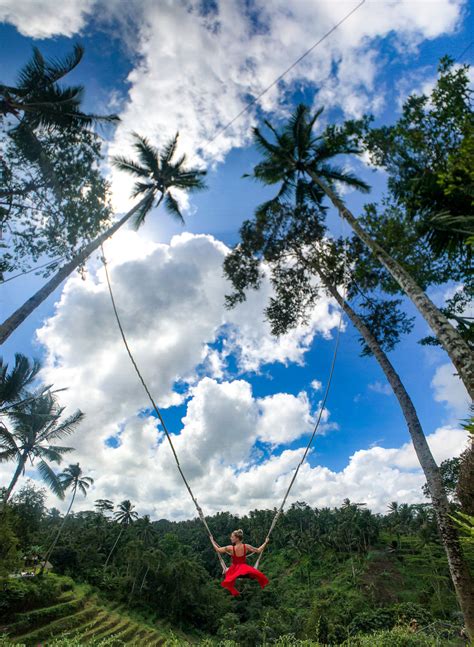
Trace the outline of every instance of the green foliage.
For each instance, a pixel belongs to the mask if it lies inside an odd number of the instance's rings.
[[[134,148],[138,161],[120,156],[114,157],[112,161],[115,167],[137,178],[132,191],[132,198],[141,197],[140,205],[133,217],[133,223],[136,229],[142,225],[147,215],[154,205],[155,200],[159,195],[156,207],[163,201],[168,212],[180,222],[184,222],[177,199],[173,194],[173,188],[191,192],[200,191],[206,188],[204,178],[206,171],[201,169],[185,167],[186,158],[185,154],[175,160],[179,134],[170,139],[161,151],[155,148],[147,138],[134,133]]]
[[[387,607],[366,611],[356,614],[349,625],[349,631],[351,635],[359,633],[370,633],[378,630],[389,629],[398,624],[407,625],[413,620],[417,622],[421,627],[429,624],[433,621],[433,617],[425,608],[420,605],[409,603],[404,603]]]
[[[454,458],[447,459],[441,462],[439,468],[445,490],[448,496],[455,497],[458,485],[460,472],[460,464],[461,462],[460,457],[452,457]],[[427,483],[422,488],[423,493],[426,497],[430,497]]]
[[[344,647],[436,647],[439,645],[438,641],[428,636],[421,633],[415,634],[403,628],[395,628],[389,631],[380,631],[374,632],[368,635],[361,635],[350,638],[347,642],[343,643]]]
[[[112,213],[109,195],[109,184],[101,175],[102,155],[101,151],[102,141],[93,131],[69,130],[59,132],[44,131],[38,137],[55,179],[54,187],[44,179],[36,161],[30,161],[11,139],[5,144],[4,159],[10,170],[9,181],[3,185],[0,181],[0,206],[4,207],[9,236],[3,243],[5,249],[1,270],[6,271],[28,269],[38,261],[45,263],[45,257],[52,261],[40,273],[46,277],[66,259],[71,259],[86,243],[92,240],[110,224]]]
[[[11,614],[36,608],[40,603],[45,605],[57,598],[59,594],[71,586],[70,582],[51,574],[41,577],[36,577],[31,579],[13,578],[8,577],[0,579],[0,618],[6,618],[11,617]]]
[[[395,201],[405,209],[408,218],[416,221],[420,233],[425,236],[433,251],[439,256],[447,252],[466,257],[468,250],[465,243],[474,232],[472,209],[474,194],[473,157],[474,150],[473,143],[474,123],[472,117],[471,92],[469,88],[469,65],[456,67],[452,59],[445,57],[440,60],[438,80],[430,95],[411,95],[404,104],[401,117],[394,125],[371,129],[365,134],[365,145],[374,163],[385,168],[389,175],[388,184]],[[443,223],[443,214],[448,214],[452,219]]]
[[[12,528],[11,513],[9,509],[7,509],[0,511],[0,577],[5,576],[15,571],[20,563],[20,555],[18,549],[19,541]]]

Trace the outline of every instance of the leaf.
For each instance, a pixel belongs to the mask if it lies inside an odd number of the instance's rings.
[[[164,199],[166,208],[169,213],[177,219],[180,223],[185,224],[184,219],[180,211],[179,206],[177,201],[170,192],[167,192]]]
[[[45,461],[41,460],[38,466],[38,470],[41,476],[42,480],[46,483],[53,493],[57,496],[62,500],[64,499],[65,493],[61,484],[60,480],[58,476],[49,466]]]

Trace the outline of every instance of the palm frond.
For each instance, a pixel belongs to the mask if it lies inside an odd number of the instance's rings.
[[[16,460],[18,460],[19,456],[19,452],[18,451],[13,449],[9,449],[3,450],[1,446],[0,447],[0,463],[9,462]]]
[[[40,362],[35,359],[31,362],[27,357],[19,353],[15,353],[15,364],[10,374],[4,376],[0,385],[2,400],[12,401],[23,395],[26,388],[36,377],[41,367]],[[0,366],[3,361],[0,358]],[[6,399],[4,395],[10,395]],[[2,390],[6,389],[6,393]]]
[[[162,151],[160,155],[161,166],[163,167],[170,164],[173,157],[176,151],[179,136],[179,132],[176,132],[175,136],[164,146]]]
[[[56,496],[63,500],[65,495],[61,482],[58,476],[50,467],[45,461],[41,460],[38,466],[38,471],[42,479]]]
[[[339,169],[335,166],[321,165],[318,170],[318,174],[330,181],[337,181],[343,184],[357,189],[364,193],[369,193],[371,189],[370,185],[355,176],[352,172]]]
[[[57,463],[61,463],[64,454],[66,454],[75,451],[75,449],[71,447],[57,446],[46,446],[46,447],[37,445],[33,450],[33,453],[38,457],[46,459]]]
[[[58,439],[63,438],[70,435],[75,431],[78,424],[82,421],[84,417],[84,413],[78,410],[46,434],[44,435],[44,439],[49,441],[53,439]]]
[[[12,434],[0,421],[0,450],[11,450],[18,451],[18,449],[14,434]]]
[[[31,58],[20,71],[17,78],[17,86],[25,93],[30,92],[33,88],[40,87],[44,84],[46,65],[45,60],[41,52],[37,47],[33,47],[33,54]]]
[[[255,144],[262,152],[266,153],[270,153],[279,154],[279,148],[275,145],[270,142],[263,136],[258,127],[254,127],[252,131]]]
[[[132,160],[122,156],[114,156],[111,161],[113,166],[119,170],[121,170],[131,174],[137,177],[144,177],[148,178],[150,174],[149,170],[136,162]]]
[[[70,72],[79,64],[83,57],[84,49],[80,44],[74,44],[72,52],[61,59],[57,58],[45,59],[38,48],[33,48],[33,57],[24,67],[20,72],[18,80],[21,88],[28,90],[42,88],[48,85],[53,84],[65,76]]]
[[[149,195],[146,195],[141,206],[137,210],[132,217],[131,222],[133,229],[138,230],[145,220],[146,217],[153,207],[154,199],[154,194],[150,191]]]
[[[170,192],[167,192],[164,199],[166,210],[173,216],[181,223],[186,224],[182,215],[177,201]]]
[[[192,192],[203,190],[207,188],[207,186],[203,178],[206,176],[207,172],[201,169],[189,169],[185,171],[177,171],[177,174],[174,176],[169,188],[174,187],[183,189]]]
[[[144,167],[148,169],[149,173],[156,177],[160,171],[160,155],[158,150],[151,144],[147,138],[142,136],[137,133],[133,133],[134,141],[135,139],[133,146],[138,155],[139,159]]]

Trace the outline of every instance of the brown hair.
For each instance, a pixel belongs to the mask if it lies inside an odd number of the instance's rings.
[[[239,529],[235,530],[231,533],[234,535],[240,540],[242,541],[244,534],[242,529]]]

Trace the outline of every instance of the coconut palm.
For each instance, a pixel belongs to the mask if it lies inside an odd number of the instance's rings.
[[[61,421],[64,408],[59,406],[52,395],[49,393],[25,403],[21,409],[14,409],[9,414],[9,419],[11,423],[11,431],[4,427],[0,427],[0,462],[16,461],[17,465],[11,481],[4,494],[4,502],[8,501],[12,491],[16,484],[20,475],[24,472],[28,460],[32,465],[37,463],[38,472],[43,480],[59,498],[64,499],[64,493],[61,481],[50,466],[49,462],[60,463],[64,454],[74,451],[74,448],[57,445],[56,442],[73,433],[83,418],[83,413],[78,411]]]
[[[474,609],[472,595],[472,581],[456,530],[450,518],[450,507],[440,471],[434,459],[412,400],[395,368],[388,357],[386,342],[374,332],[363,315],[355,310],[347,295],[342,294],[339,286],[349,281],[344,270],[348,265],[340,256],[339,246],[315,239],[319,221],[319,211],[279,203],[264,213],[256,214],[255,219],[244,223],[241,229],[241,241],[225,259],[224,270],[237,292],[228,299],[229,306],[245,298],[245,289],[259,287],[259,269],[262,259],[271,271],[271,280],[276,294],[266,311],[273,330],[283,333],[304,319],[319,295],[319,287],[314,287],[313,278],[317,276],[325,290],[339,305],[359,333],[364,343],[379,364],[398,401],[409,431],[417,457],[424,472],[456,592],[468,627],[474,629]],[[399,505],[393,502],[390,507],[394,521],[399,522]],[[293,283],[285,269],[291,257],[291,270],[299,279]],[[319,237],[324,238],[324,230],[319,232]],[[347,286],[350,295],[350,282]],[[346,507],[353,505],[345,502]]]
[[[125,528],[131,524],[138,518],[138,513],[133,510],[134,506],[129,500],[124,500],[119,504],[118,509],[114,514],[115,520],[122,526],[116,540],[113,545],[104,565],[104,571],[106,569],[110,559],[118,543]]]
[[[67,130],[71,128],[85,128],[102,121],[113,122],[119,120],[116,115],[101,116],[82,112],[81,105],[84,89],[81,85],[71,86],[58,85],[60,81],[78,66],[83,57],[84,48],[76,43],[71,54],[61,59],[45,59],[38,48],[33,48],[33,56],[21,70],[15,86],[0,84],[0,117],[11,117],[18,123],[8,132],[27,159],[38,163],[45,179],[54,185],[54,174],[50,163],[36,135],[42,129],[54,129]]]
[[[312,116],[305,105],[300,104],[282,130],[278,132],[269,122],[264,122],[275,138],[273,143],[263,135],[259,128],[254,128],[254,139],[263,156],[263,160],[255,166],[252,176],[266,185],[280,184],[277,197],[261,205],[259,209],[263,211],[282,198],[295,194],[299,202],[309,197],[320,206],[326,196],[351,226],[356,235],[370,248],[372,252],[390,273],[417,308],[432,329],[453,363],[471,396],[474,397],[474,362],[469,347],[462,337],[402,266],[389,255],[363,228],[338,195],[335,188],[337,184],[366,192],[370,189],[366,183],[334,164],[334,157],[342,155],[355,155],[361,152],[346,131],[329,128],[322,136],[316,136],[313,131],[322,108]]]
[[[41,366],[37,360],[30,361],[27,357],[19,353],[15,354],[15,364],[12,369],[8,373],[8,364],[4,363],[3,358],[0,358],[0,406],[16,405],[20,401],[27,396],[27,390],[35,378]]]
[[[75,464],[71,464],[63,470],[63,472],[58,476],[64,493],[68,489],[72,489],[72,496],[67,510],[58,529],[57,533],[52,543],[45,556],[41,569],[42,572],[59,539],[66,520],[71,510],[78,490],[86,497],[87,495],[87,491],[94,481],[91,477],[85,476],[83,474],[79,462]]]
[[[99,249],[103,242],[109,238],[124,224],[133,217],[133,223],[136,228],[142,225],[151,210],[160,206],[163,201],[167,211],[182,223],[183,219],[174,189],[189,192],[199,191],[207,188],[204,181],[205,171],[197,168],[189,168],[185,166],[186,156],[182,155],[174,162],[179,134],[177,134],[166,144],[161,152],[157,149],[144,137],[134,133],[134,148],[137,155],[137,160],[121,157],[115,157],[112,162],[119,169],[131,174],[137,179],[132,192],[133,197],[141,197],[140,201],[120,219],[113,224],[110,228],[88,244],[68,263],[61,268],[40,290],[28,300],[0,325],[0,345],[4,342],[21,323],[76,269],[80,267],[95,250]]]
[[[104,515],[105,517],[105,513],[113,511],[114,507],[114,503],[111,500],[107,499],[99,499],[95,500],[94,505],[98,512]]]

